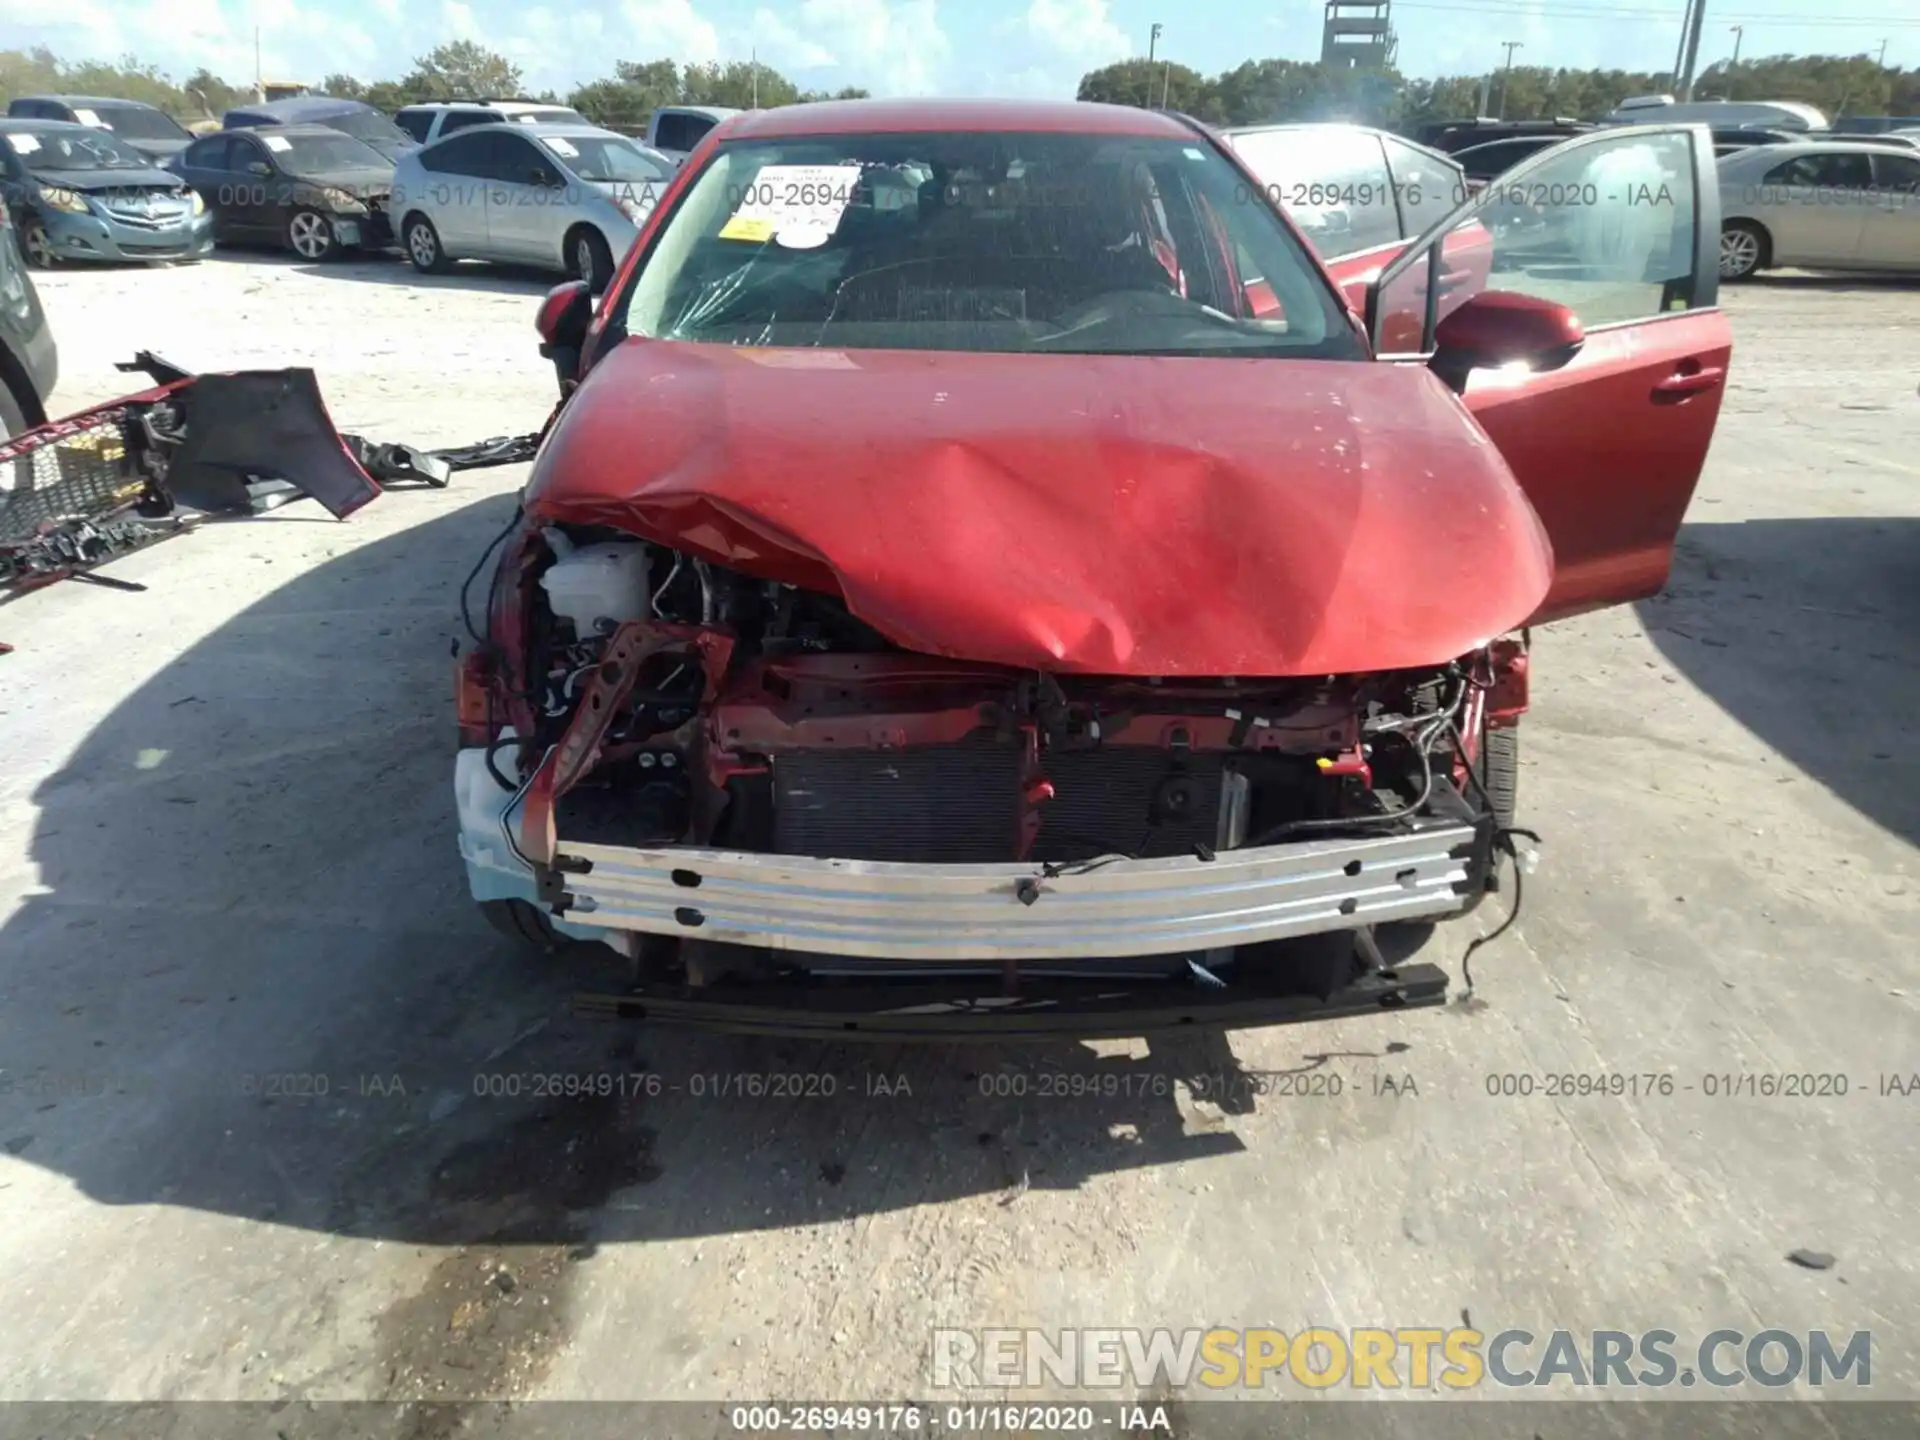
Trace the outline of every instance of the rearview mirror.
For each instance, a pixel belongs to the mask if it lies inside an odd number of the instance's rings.
[[[1431,368],[1457,390],[1463,387],[1468,371],[1523,362],[1536,371],[1556,369],[1570,361],[1584,343],[1584,331],[1578,316],[1565,306],[1538,297],[1490,289],[1474,295],[1442,318],[1435,329]]]

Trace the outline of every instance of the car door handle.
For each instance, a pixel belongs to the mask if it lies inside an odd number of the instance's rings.
[[[1441,273],[1438,278],[1438,288],[1440,293],[1444,295],[1473,282],[1476,273],[1471,270],[1455,270]]]
[[[1656,402],[1676,401],[1720,386],[1725,378],[1725,368],[1720,366],[1702,367],[1688,361],[1686,366],[1678,369],[1670,376],[1654,385],[1652,395]]]

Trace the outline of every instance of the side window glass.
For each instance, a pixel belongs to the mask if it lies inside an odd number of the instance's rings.
[[[194,144],[185,154],[186,163],[189,167],[224,171],[227,167],[227,154],[230,142],[224,137],[217,137]]]
[[[430,130],[433,116],[431,112],[410,112],[402,111],[395,118],[397,124],[415,141],[424,142]]]
[[[511,133],[508,127],[498,126],[476,135],[473,140],[478,149],[478,156],[473,173],[503,183],[527,184],[536,159],[534,152],[525,140]]]
[[[1235,146],[1267,191],[1290,216],[1323,259],[1331,260],[1401,239],[1400,224],[1387,165],[1379,139],[1367,131],[1280,131],[1235,137]]]
[[[1376,294],[1373,329],[1377,354],[1424,354],[1432,349],[1433,327],[1453,309],[1486,289],[1523,294],[1565,305],[1590,329],[1654,317],[1699,303],[1695,259],[1696,185],[1691,134],[1683,129],[1557,146],[1500,178],[1442,235],[1388,269]]]
[[[449,112],[445,117],[442,128],[444,134],[480,125],[499,122],[504,118],[496,114],[480,112]]]
[[[266,165],[271,170],[271,163],[264,149],[259,145],[248,140],[236,138],[230,141],[228,168],[243,173],[259,173],[252,168],[256,165]]]
[[[1468,197],[1462,172],[1456,167],[1393,137],[1383,137],[1394,192],[1399,205],[1404,239],[1416,237],[1441,220]]]
[[[1910,196],[1920,194],[1920,159],[1904,155],[1888,154],[1871,157],[1876,189]]]
[[[422,167],[431,172],[461,175],[479,175],[480,135],[457,137],[441,141],[421,154]]]
[[[696,144],[702,132],[699,127],[697,117],[676,113],[659,115],[655,143],[661,148],[678,151],[690,151]]]

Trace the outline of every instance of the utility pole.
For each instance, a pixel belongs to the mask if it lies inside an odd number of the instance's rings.
[[[1730,27],[1731,32],[1735,35],[1735,44],[1730,63],[1730,67],[1737,67],[1743,38],[1744,26],[1736,24]]]
[[[1888,40],[1883,38],[1881,42],[1876,62],[1877,65],[1884,68],[1884,63],[1885,55],[1888,44]]]
[[[1162,24],[1156,22],[1151,25],[1150,32],[1150,44],[1148,60],[1150,65],[1154,62],[1157,48],[1157,41],[1161,34],[1163,28]]]
[[[751,108],[758,110],[758,82],[757,45],[750,49],[751,82],[752,94]]]
[[[1692,0],[1690,29],[1687,34],[1680,99],[1682,103],[1691,102],[1694,94],[1694,76],[1704,19],[1705,0]]]
[[[1496,119],[1504,119],[1510,85],[1510,74],[1513,62],[1513,54],[1516,49],[1524,48],[1524,42],[1508,41],[1502,43],[1506,51],[1505,63],[1502,74],[1500,103]]]
[[[1167,109],[1169,105],[1170,85],[1170,77],[1171,61],[1163,63],[1163,89],[1161,109]]]
[[[255,31],[256,71],[256,103],[264,103],[265,97],[265,91],[261,58],[261,36],[260,27],[256,24]]]

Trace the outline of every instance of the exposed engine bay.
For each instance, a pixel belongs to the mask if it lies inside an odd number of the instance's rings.
[[[1497,807],[1478,777],[1486,727],[1525,707],[1523,643],[1505,640],[1447,666],[1415,672],[1277,679],[1059,676],[903,650],[850,614],[840,598],[752,577],[608,527],[517,527],[460,681],[462,746],[483,746],[494,783],[524,800],[512,846],[541,878],[541,897],[559,916],[577,915],[583,855],[670,847],[830,862],[844,870],[1021,865],[1011,898],[1029,908],[1050,886],[1143,860],[1215,865],[1223,855],[1313,839],[1362,841],[1444,822],[1454,847],[1451,909],[1469,908],[1490,886]],[[674,908],[708,974],[761,972],[767,954],[691,934],[707,920],[697,868],[672,871],[688,903]],[[1181,948],[1093,967],[1081,956],[1074,973],[1211,973],[1235,963],[1234,947],[1208,946],[1200,962]],[[823,938],[782,943],[779,965],[859,974],[878,962],[834,955]],[[1410,867],[1395,873],[1408,891],[1433,881]],[[1370,918],[1342,898],[1354,929]],[[634,920],[657,936],[676,927]]]

